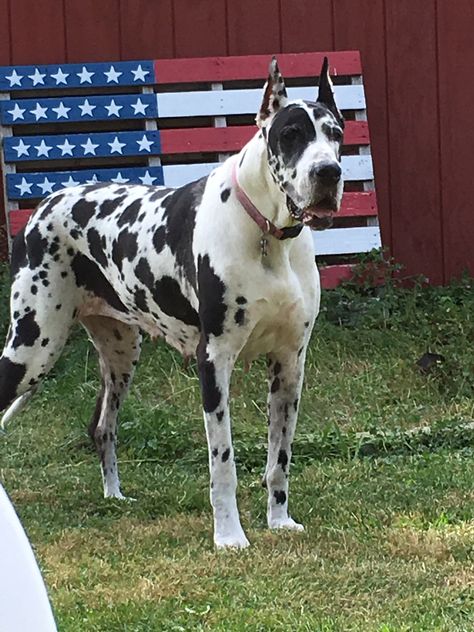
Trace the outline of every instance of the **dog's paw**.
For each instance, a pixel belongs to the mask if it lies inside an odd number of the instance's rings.
[[[120,500],[120,501],[131,502],[136,502],[136,499],[132,497],[128,497],[123,495],[120,491],[116,491],[114,492],[104,493],[104,498]]]
[[[301,524],[296,522],[291,518],[289,517],[285,519],[278,519],[270,520],[269,518],[268,524],[269,528],[273,530],[288,530],[300,532],[304,531],[304,526]]]
[[[215,545],[217,550],[234,549],[240,549],[247,548],[250,544],[243,531],[241,534],[232,534],[224,536],[216,536],[214,540]]]

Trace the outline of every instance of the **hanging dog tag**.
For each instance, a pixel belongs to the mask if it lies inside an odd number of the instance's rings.
[[[260,241],[260,244],[262,257],[266,257],[268,254],[268,240],[265,235],[263,235]]]

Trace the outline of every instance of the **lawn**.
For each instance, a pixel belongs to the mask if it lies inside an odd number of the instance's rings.
[[[99,383],[94,349],[79,329],[38,395],[0,438],[0,479],[11,496],[38,556],[61,632],[134,632],[189,630],[248,631],[287,630],[317,632],[469,631],[474,629],[474,427],[474,293],[468,279],[445,289],[388,287],[371,294],[349,288],[324,293],[322,313],[312,338],[292,470],[290,501],[293,517],[307,526],[304,534],[270,533],[265,527],[265,493],[260,484],[265,455],[265,369],[259,362],[246,375],[240,365],[234,374],[232,403],[241,516],[252,547],[242,552],[215,553],[212,544],[212,520],[208,498],[207,458],[195,365],[185,370],[179,356],[163,344],[146,341],[134,384],[121,416],[119,455],[123,491],[138,502],[126,503],[102,499],[98,462],[85,433]],[[415,363],[426,351],[442,354],[444,360],[423,374]],[[6,284],[3,280],[1,326],[5,331]]]

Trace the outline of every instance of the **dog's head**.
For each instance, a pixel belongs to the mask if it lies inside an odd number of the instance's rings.
[[[339,210],[343,191],[342,174],[340,160],[343,137],[344,120],[335,102],[328,67],[328,61],[325,57],[320,74],[319,91],[316,101],[292,101],[288,99],[284,81],[274,57],[269,67],[269,77],[264,89],[262,103],[256,121],[267,143],[269,167],[274,178],[287,197],[288,210],[293,217],[319,230],[331,226],[333,214]]]

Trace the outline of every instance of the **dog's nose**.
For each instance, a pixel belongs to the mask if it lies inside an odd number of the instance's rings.
[[[330,185],[337,184],[341,177],[342,172],[339,164],[335,162],[325,162],[314,166],[311,170],[311,177],[317,178],[325,184]]]

